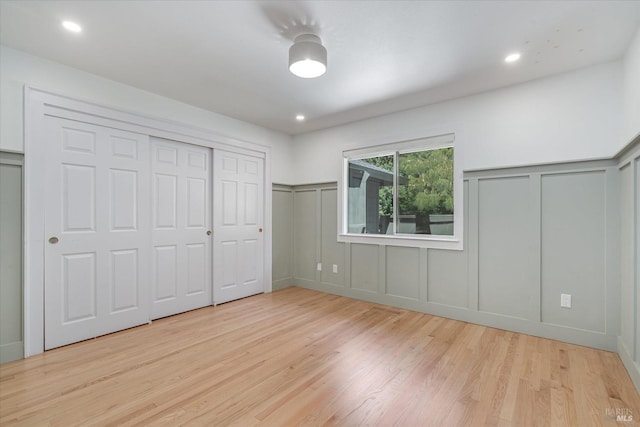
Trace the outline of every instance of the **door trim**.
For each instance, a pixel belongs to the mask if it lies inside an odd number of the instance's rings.
[[[23,94],[25,100],[24,131],[25,144],[24,189],[24,357],[44,352],[44,213],[45,203],[42,195],[45,179],[46,150],[41,149],[46,140],[45,116],[52,116],[99,125],[211,148],[215,148],[265,158],[264,177],[264,222],[265,226],[264,245],[264,292],[272,292],[272,249],[271,214],[272,210],[271,147],[228,137],[184,124],[102,105],[26,86]]]

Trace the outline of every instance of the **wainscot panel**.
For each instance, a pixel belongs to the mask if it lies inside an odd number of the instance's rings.
[[[379,273],[377,260],[378,258],[378,246],[374,245],[358,244],[351,244],[351,264],[350,268],[351,274],[351,288],[377,293],[379,285]]]
[[[620,179],[620,255],[621,307],[619,318],[620,324],[620,335],[618,339],[618,352],[636,387],[640,392],[640,134],[617,156]]]
[[[316,190],[311,190],[307,191],[294,191],[294,277],[312,281],[316,281],[316,264],[318,256],[316,249],[316,241],[320,239],[316,230],[316,223],[319,219],[320,214],[316,205]]]
[[[345,244],[337,242],[336,238],[337,232],[337,189],[321,189],[321,256],[322,262],[321,281],[329,285],[344,286]]]
[[[479,212],[478,216],[479,230],[479,309],[486,312],[532,320],[536,320],[538,315],[535,297],[538,292],[537,284],[533,282],[535,267],[530,261],[533,257],[534,241],[531,231],[534,220],[531,201],[530,180],[529,176],[519,177],[491,178],[479,180]]]
[[[546,175],[542,175],[542,318],[543,322],[600,332],[605,332],[605,237],[606,233],[605,212],[605,170],[597,171]],[[570,294],[572,301],[571,308],[560,307],[560,294]]]
[[[468,291],[467,287],[468,263],[468,251],[453,251],[429,249],[428,256],[428,302],[437,303],[466,308],[468,307]]]
[[[272,286],[274,290],[285,288],[291,285],[293,276],[293,191],[292,187],[275,184],[273,184],[272,191],[272,204],[273,208],[272,223],[273,236],[272,239],[273,250]]]
[[[23,358],[24,351],[23,326],[23,297],[22,261],[23,245],[22,221],[23,191],[23,154],[0,152],[0,302],[0,364]]]
[[[419,300],[420,292],[419,286],[420,284],[420,264],[419,266],[420,249],[394,246],[386,246],[386,294],[415,300]]]

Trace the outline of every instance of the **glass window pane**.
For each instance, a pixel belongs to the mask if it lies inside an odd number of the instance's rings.
[[[405,234],[453,235],[453,147],[402,154],[398,156],[399,167],[398,188],[398,205],[399,223],[397,232]]]
[[[393,187],[394,155],[387,155],[349,161],[348,176],[348,233],[363,234],[392,234],[392,229],[389,225],[393,210]]]

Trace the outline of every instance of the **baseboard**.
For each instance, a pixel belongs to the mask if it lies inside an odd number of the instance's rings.
[[[640,366],[635,362],[623,340],[619,335],[617,342],[618,344],[618,353],[635,386],[640,394]]]
[[[382,294],[341,286],[326,286],[310,280],[302,279],[294,279],[294,285],[313,290],[396,307],[485,326],[569,343],[613,352],[617,351],[617,337],[600,332],[584,330],[519,318],[511,317],[493,313],[472,310],[462,307],[457,307]]]
[[[292,286],[293,279],[291,278],[286,278],[282,279],[274,280],[272,282],[272,290],[274,291]]]
[[[0,364],[7,363],[16,360],[24,358],[24,344],[22,341],[5,344],[0,346]]]

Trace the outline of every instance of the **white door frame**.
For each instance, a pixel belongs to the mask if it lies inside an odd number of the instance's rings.
[[[47,139],[44,116],[59,117],[197,145],[265,158],[264,184],[264,292],[272,292],[272,233],[271,229],[272,213],[271,147],[234,139],[187,125],[76,99],[31,87],[25,85],[25,112],[24,135],[25,139],[24,196],[24,357],[44,352],[44,210],[45,206],[43,191],[45,179],[46,151],[41,148]]]

